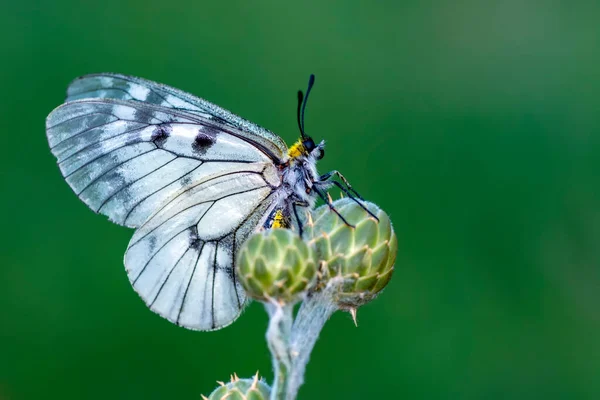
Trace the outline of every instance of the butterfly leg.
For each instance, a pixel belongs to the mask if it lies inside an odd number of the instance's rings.
[[[345,177],[338,171],[334,170],[327,173],[319,177],[319,181],[324,182],[330,182],[337,186],[344,193],[352,200],[358,204],[362,208],[370,215],[378,221],[379,221],[378,217],[371,212],[362,202],[364,200],[351,186]],[[343,184],[335,180],[331,179],[335,174],[342,180]]]
[[[310,205],[306,202],[300,201],[295,201],[292,203],[292,207],[294,215],[298,224],[299,232],[300,237],[302,238],[303,234],[303,224],[300,218],[296,207],[299,206],[303,207],[307,207]]]
[[[332,181],[329,182],[331,182],[338,187],[352,200],[357,203],[360,207],[364,209],[367,213],[378,221],[379,221],[378,217],[371,212],[365,205],[349,192],[347,188],[345,188],[342,184],[337,181]]]
[[[353,192],[354,196],[363,201],[365,201],[364,200],[360,194],[354,189],[352,187],[348,181],[339,171],[335,170],[333,170],[319,177],[319,181],[328,181],[334,176],[338,176],[342,181],[346,187],[348,191]],[[338,181],[337,186],[341,188],[341,187]],[[347,191],[344,191],[345,193],[349,195]]]
[[[325,203],[329,206],[330,210],[331,210],[336,213],[345,224],[350,227],[354,228],[354,225],[350,224],[339,212],[335,207],[331,201],[330,197],[326,196],[325,195],[316,185],[315,186],[314,184],[313,189]]]

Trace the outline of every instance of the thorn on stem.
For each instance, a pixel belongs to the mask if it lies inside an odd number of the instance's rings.
[[[357,309],[355,308],[351,308],[349,311],[349,312],[351,315],[354,323],[356,327],[358,327],[357,322]]]

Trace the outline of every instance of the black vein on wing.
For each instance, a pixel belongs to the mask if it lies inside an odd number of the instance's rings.
[[[147,267],[157,254],[159,254],[165,246],[178,236],[191,228],[192,226],[197,225],[207,212],[211,209],[214,203],[205,210],[199,218],[196,223],[191,226],[188,226],[174,234],[154,252],[146,262],[137,276],[133,281],[134,286],[137,281],[145,271]],[[204,203],[198,203],[191,207],[188,207],[188,209],[198,205],[203,204]],[[140,242],[138,240],[134,245],[130,245],[129,248],[131,248],[136,244]]]
[[[96,111],[88,113],[84,113],[76,115],[50,126],[46,126],[46,130],[54,129],[60,125],[74,120],[78,118],[84,117],[88,118],[87,117],[99,114],[104,115],[111,115],[116,118],[117,118],[118,121],[118,117],[117,117],[111,113],[107,112]]]
[[[105,157],[109,156],[118,151],[127,147],[141,143],[148,143],[146,142],[140,142],[130,141],[120,146],[110,150],[109,152],[103,153],[79,166],[75,169],[67,174],[63,175],[66,180],[68,178],[81,169],[86,167],[91,164]],[[148,151],[153,151],[157,149],[155,145],[155,148]]]
[[[133,205],[128,211],[123,220],[123,223],[126,223],[132,212],[142,203],[149,198],[181,179],[186,176],[191,174],[199,168],[205,163],[201,161],[201,164],[195,167],[191,170],[180,176],[176,178],[149,194],[140,199],[135,203]],[[124,189],[131,185],[127,185],[122,188]],[[131,184],[135,183],[136,181],[131,183]]]
[[[173,151],[157,146],[151,141],[143,140],[138,137],[127,141],[122,145],[110,150],[109,152],[101,154],[78,167],[74,170],[63,176],[67,179],[69,177],[79,170],[98,160],[126,147],[142,143],[146,143],[154,145],[156,149],[159,149],[169,153],[175,157],[178,158],[188,159],[196,161],[200,161],[203,163],[220,162],[248,164],[254,163],[257,161],[228,159],[204,159],[182,155]],[[112,137],[101,141],[95,142],[79,150],[75,153],[64,159],[59,161],[58,164],[61,165],[69,159],[88,148],[103,142],[134,131],[138,129],[144,129],[147,127],[141,127]]]
[[[111,116],[115,118],[114,120],[106,122],[93,126],[89,126],[83,130],[76,133],[71,136],[62,139],[58,142],[50,146],[51,151],[56,148],[56,147],[66,141],[74,138],[80,135],[95,129],[120,121],[118,117],[111,113],[101,112],[96,112],[88,114],[83,114],[77,117],[72,118],[67,121],[73,120],[77,118],[82,117],[88,118],[92,115],[97,115],[99,114]],[[53,127],[51,128],[47,128],[47,130],[55,128]],[[67,122],[66,120],[62,123]],[[61,124],[57,124],[57,126]]]
[[[248,220],[246,218],[237,228],[237,229],[233,231],[232,236],[232,262],[235,266],[236,256],[235,258],[236,246],[236,237],[237,231],[243,224],[243,223]],[[238,308],[241,308],[241,304],[238,292],[237,281],[235,270],[234,266],[232,275],[234,291],[236,295],[236,299],[238,304]],[[270,196],[272,192],[265,198],[265,199],[269,197]],[[252,214],[251,212],[250,215]]]
[[[162,165],[140,177],[134,180],[132,180],[126,184],[121,186],[120,188],[105,199],[95,212],[99,212],[107,203],[119,193],[126,189],[130,187],[135,183],[159,171],[163,168],[177,159],[176,157],[168,161]],[[158,150],[156,149],[151,150],[151,151],[143,153],[144,154]],[[130,159],[125,162],[124,164],[132,160]]]
[[[213,263],[212,268],[213,266],[213,275],[211,293],[212,291],[211,304],[211,321],[212,329],[215,329],[215,313],[214,309],[215,297],[215,286],[217,267],[217,256],[219,248],[219,241],[216,241],[215,246],[214,256]]]
[[[84,99],[80,100],[76,100],[71,103],[66,103],[65,108],[74,103],[81,104],[89,104],[100,103],[101,105],[112,106],[130,107],[144,116],[150,121],[152,120],[156,120],[163,124],[167,122],[156,116],[156,112],[160,110],[156,110],[152,111],[143,109],[144,103],[135,101],[132,101],[120,103],[100,102],[96,99]],[[132,122],[148,125],[158,125],[157,123],[147,122],[142,122],[141,118],[133,119],[126,119],[117,116],[111,112],[95,111],[91,113],[85,113],[69,119],[51,127],[47,127],[47,130],[51,129],[65,122],[81,117],[89,118],[92,115],[99,114],[111,116],[117,119],[110,122],[87,128],[51,146],[51,150],[63,142],[78,136],[93,129],[119,121]]]
[[[177,260],[171,269],[162,283],[153,300],[149,305],[150,309],[152,307],[155,302],[158,298],[164,287],[168,281],[172,273],[183,258],[192,247],[190,245]]]
[[[158,149],[150,149],[150,150],[139,153],[130,158],[129,158],[118,163],[112,167],[103,172],[92,180],[82,189],[78,192],[75,193],[79,196],[87,189],[93,185],[106,175],[111,172],[133,160],[149,153],[156,151]],[[176,159],[173,158],[158,168],[159,169],[170,162]],[[157,171],[155,170],[149,173]],[[143,176],[147,176],[147,174]]]
[[[172,109],[196,112],[203,112],[209,115],[213,115],[204,108],[192,103],[187,99],[181,96],[181,94],[169,89],[169,87],[155,82],[138,79],[137,78],[123,75],[99,74],[92,74],[94,75],[89,75],[82,78],[98,76],[96,77],[108,77],[115,81],[120,80],[130,84],[132,83],[144,87],[162,99],[162,102],[167,103],[171,106]],[[178,107],[171,103],[162,92],[172,96],[188,104],[193,108],[186,108]],[[131,96],[132,101],[133,100],[144,102],[151,104],[159,104],[153,102],[143,101],[135,99],[129,90],[118,88]],[[95,89],[96,91],[103,89],[114,88],[114,86],[99,86],[99,89]]]
[[[232,237],[231,256],[227,266],[221,266],[229,275],[233,279],[232,284],[236,296],[238,312],[242,307],[242,303],[240,300],[240,293],[237,286],[234,266],[235,260],[235,251],[240,244],[236,243],[237,235],[238,230],[267,202],[274,192],[270,191],[256,208],[245,217],[232,231],[220,238],[207,241],[200,240],[203,246],[198,250],[198,255],[195,261],[191,274],[186,275],[187,282],[186,287],[179,309],[175,323],[181,326],[180,319],[185,307],[189,306],[186,302],[188,293],[195,275],[200,258],[205,250],[207,244],[214,244],[214,254],[212,258],[212,265],[206,265],[208,274],[212,269],[213,275],[210,292],[211,294],[211,329],[217,329],[215,317],[215,292],[216,274],[220,268],[218,268],[217,259],[219,248],[221,241],[230,236]],[[158,293],[150,304],[150,308],[157,299],[164,286],[169,279],[172,273],[188,251],[195,247],[190,244],[187,249],[171,269],[167,277],[162,283]],[[195,224],[174,234],[169,241],[179,236],[187,230],[192,229],[200,222],[216,202],[216,200],[202,215]],[[208,276],[204,279],[205,285],[203,293],[208,293],[208,286],[209,282]],[[152,257],[161,252],[168,243],[165,243]],[[136,280],[137,281],[144,271],[141,271]],[[206,303],[206,297],[203,298],[202,304]]]
[[[160,253],[165,246],[182,233],[197,225],[214,205],[219,201],[228,197],[249,192],[267,187],[266,185],[250,189],[228,194],[220,198],[196,203],[178,211],[178,212],[159,224],[134,243],[129,245],[129,248],[132,248],[165,223],[174,218],[178,215],[192,208],[202,204],[212,203],[192,225],[187,226],[174,234],[154,252],[146,262],[137,276],[132,282],[134,285],[145,271],[147,267],[157,254]],[[246,222],[253,213],[252,212],[236,227],[236,231],[242,224]],[[272,191],[261,201],[261,205],[273,192]],[[229,235],[229,233],[223,236]]]
[[[169,104],[174,108],[176,108],[173,104],[168,101],[163,95],[155,90],[155,88],[148,84],[144,84],[140,82],[122,75],[100,74],[91,74],[85,76],[79,79],[84,79],[94,77],[108,77],[114,81],[121,80],[125,82],[132,83],[139,85],[146,88],[153,93],[159,97],[165,102]],[[93,90],[80,92],[77,94],[81,94],[93,91],[96,91],[104,89],[118,89],[130,95],[131,99],[140,102],[145,102],[147,101],[141,101],[134,98],[130,91],[121,88],[117,88],[113,86],[103,86],[99,85],[98,88]],[[187,102],[183,99],[179,98],[181,100]],[[105,97],[97,97],[100,98],[107,98]],[[154,103],[148,103],[151,104],[156,104]]]
[[[122,98],[122,100],[128,100],[141,101],[141,100],[134,98],[130,91],[119,87],[111,86],[98,86],[95,88],[76,92],[72,94],[68,94],[67,97],[81,96],[89,93],[99,92],[104,90],[107,91],[113,90],[116,91],[120,91],[129,95],[130,99]],[[117,97],[106,96],[102,96],[98,93],[98,95],[94,96],[90,96],[82,97],[79,99],[88,98],[115,98]],[[79,100],[78,98],[74,100]]]
[[[129,246],[131,248],[139,243],[149,235],[166,223],[171,219],[184,212],[191,208],[195,207],[202,204],[210,203],[212,202],[213,204],[225,198],[237,195],[268,187],[267,185],[263,185],[233,193],[230,193],[219,198],[195,203],[178,211],[173,215],[166,219],[146,233]],[[150,220],[149,220],[144,223],[140,229],[144,227]],[[173,199],[164,206],[171,204],[175,199]],[[161,211],[157,211],[155,215],[159,213]],[[213,206],[211,205],[209,209]],[[200,222],[198,221],[196,224]]]
[[[187,284],[180,307],[176,321],[176,325],[180,325],[179,322],[185,303],[188,291],[192,281],[201,256],[204,250],[206,243],[202,243],[202,247],[198,253],[198,257],[196,258],[196,262],[194,263],[194,267],[191,274],[190,273],[190,278]]]
[[[155,215],[159,213],[170,204],[172,204],[178,198],[184,195],[188,192],[196,187],[215,180],[221,178],[225,176],[229,176],[246,173],[251,174],[259,175],[264,178],[260,172],[243,170],[241,171],[236,171],[223,174],[214,177],[207,180],[201,181],[194,185],[189,187],[184,191],[180,193],[175,197],[170,199],[169,203],[165,203],[162,207],[155,211]],[[219,198],[198,203],[179,211],[178,213],[165,220],[148,232],[134,243],[129,245],[132,246],[136,244],[143,239],[149,234],[166,222],[170,219],[189,208],[199,204],[201,204],[212,201],[216,202],[224,198],[234,195],[239,194],[266,187],[271,187],[267,184],[259,187],[255,187],[250,189],[234,193],[229,194]],[[140,228],[140,229],[144,227],[151,220],[147,220]],[[232,178],[218,183],[225,183],[236,178]]]
[[[180,158],[194,160],[192,161],[200,162],[200,164],[188,171],[170,181],[136,201],[135,203],[127,204],[127,213],[120,223],[127,225],[127,221],[135,210],[146,200],[181,179],[191,174],[199,168],[205,163],[219,162],[228,163],[240,163],[244,164],[253,162],[249,161],[229,160],[200,160],[193,158],[174,155],[174,158],[156,169],[141,177],[131,181],[121,187],[114,193],[104,200],[100,207],[95,210],[95,212],[102,213],[102,208],[114,197],[134,184],[164,167],[168,164]],[[84,167],[85,165],[67,175],[67,177]],[[108,156],[118,149],[114,149],[111,153],[106,153],[105,156]],[[135,156],[126,160],[123,164],[135,158]],[[156,150],[158,149],[152,149],[141,154],[143,154]],[[83,191],[82,189],[79,193],[80,195]],[[187,186],[183,186],[182,188],[187,188]],[[100,158],[99,156],[94,161]],[[207,182],[208,181],[204,181],[200,183]],[[159,149],[165,151],[167,150],[161,149]]]
[[[133,285],[138,280],[154,257],[171,241],[182,233],[198,225],[211,208],[219,201],[226,198],[249,192],[267,187],[266,185],[257,187],[251,189],[229,194],[217,199],[200,202],[196,203],[178,211],[178,212],[152,229],[134,243],[130,244],[129,248],[132,248],[165,223],[174,218],[178,215],[192,208],[202,204],[212,203],[201,215],[194,223],[171,235],[171,237],[156,250],[147,261],[137,277],[133,281]],[[237,225],[233,231],[228,233],[222,237],[214,240],[202,241],[208,243],[215,241],[219,241],[232,234],[232,232],[236,232],[255,212],[251,212]],[[264,204],[273,193],[273,190],[266,195],[257,208]]]
[[[125,135],[130,134],[136,131],[142,130],[148,127],[149,125],[141,127],[135,128],[121,133],[114,136],[97,141],[95,141],[84,147],[78,150],[74,153],[63,159],[58,162],[59,165],[62,164],[82,152],[83,152],[91,147],[96,146],[109,140]],[[152,143],[151,141],[140,140],[136,143],[135,139],[139,139],[139,137],[134,138],[130,141],[125,142],[125,144],[114,149],[110,150],[110,152],[101,154],[97,157],[87,162],[83,166],[113,152],[114,151],[130,145],[139,143],[143,142]]]
[[[123,100],[108,98],[99,98],[95,99],[91,99],[77,100],[77,102],[92,104],[117,105],[134,108],[142,113],[153,115],[149,113],[159,112],[189,121],[200,125],[214,128],[248,143],[263,153],[277,165],[281,164],[282,160],[262,144],[255,140],[233,131],[231,126],[224,125],[215,123],[200,115],[195,113],[191,110],[184,110],[164,107],[156,104],[130,100]],[[156,119],[164,123],[161,119],[154,117]],[[250,133],[246,131],[241,130],[239,132]],[[279,149],[274,142],[273,143],[274,147]],[[177,122],[181,124],[186,122]],[[240,128],[233,128],[237,130]]]

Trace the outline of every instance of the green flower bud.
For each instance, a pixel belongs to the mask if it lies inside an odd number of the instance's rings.
[[[316,282],[317,271],[312,249],[293,231],[286,229],[271,229],[253,234],[241,247],[236,261],[236,270],[238,278],[249,296],[260,301],[268,301],[273,299],[286,303],[292,303],[300,299],[302,295],[312,288]]]
[[[217,382],[221,385],[211,393],[209,397],[202,396],[202,400],[268,400],[270,396],[270,388],[265,382],[258,378],[258,372],[253,379],[239,379],[235,374],[231,377],[231,381],[226,384],[222,382]]]
[[[370,215],[359,205],[351,199],[345,198],[333,202],[333,206],[353,227],[346,225],[339,216],[329,209],[329,206],[323,206],[312,212],[312,221],[307,224],[306,232],[318,260],[323,263],[323,276],[321,284],[325,284],[331,278],[341,276],[342,283],[336,299],[340,308],[352,311],[372,300],[388,283],[392,276],[397,250],[397,240],[388,215],[373,203],[364,202],[364,204],[379,220]]]

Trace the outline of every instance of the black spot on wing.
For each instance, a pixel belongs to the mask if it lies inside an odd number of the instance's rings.
[[[203,247],[201,246],[205,243],[203,241],[197,238],[196,239],[190,240],[190,248],[197,250],[199,250]]]
[[[156,244],[157,240],[155,236],[153,235],[152,234],[149,238],[149,249],[150,253],[154,254],[154,252],[156,248]]]
[[[151,139],[157,147],[162,148],[162,147],[171,134],[172,129],[170,125],[166,124],[157,125],[152,134]]]
[[[190,238],[189,236],[190,244],[190,248],[197,250],[201,249],[204,242],[198,238],[198,233],[197,228],[195,225],[190,228],[189,232]]]
[[[217,135],[220,131],[214,128],[206,126],[203,126],[199,131],[194,140],[192,144],[193,150],[201,155],[205,154],[216,142]]]
[[[190,173],[187,174],[181,178],[180,183],[182,187],[186,187],[192,183],[192,179],[190,175]]]

